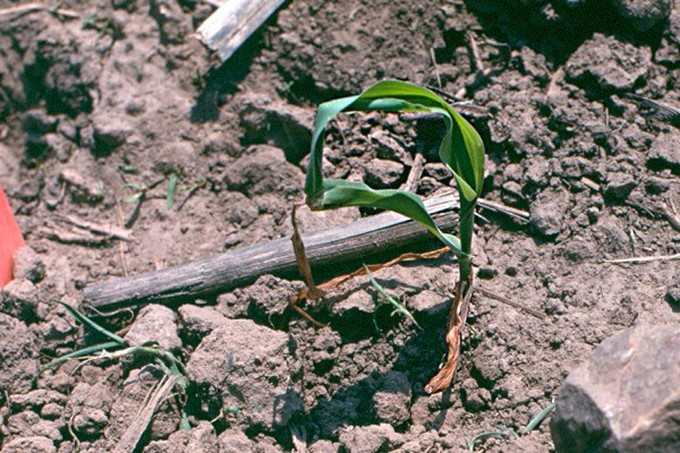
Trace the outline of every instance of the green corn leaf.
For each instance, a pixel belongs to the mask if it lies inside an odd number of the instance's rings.
[[[472,210],[482,189],[484,173],[484,148],[482,140],[474,128],[447,103],[430,90],[405,82],[388,80],[376,83],[359,95],[330,101],[321,105],[318,110],[312,140],[311,152],[305,184],[306,201],[312,209],[320,210],[352,206],[368,206],[391,210],[407,216],[425,227],[460,256],[469,256],[461,250],[460,240],[454,236],[441,232],[434,222],[417,196],[409,193],[392,190],[374,190],[365,184],[331,179],[324,180],[322,170],[323,137],[326,125],[341,112],[363,111],[412,112],[426,112],[440,114],[445,122],[446,132],[439,149],[440,158],[452,171],[463,199]]]
[[[468,201],[474,201],[481,193],[484,175],[484,147],[480,136],[472,126],[446,102],[430,90],[406,82],[387,80],[375,84],[359,95],[326,102],[319,107],[312,139],[312,150],[305,188],[308,196],[316,194],[322,187],[321,159],[323,144],[323,132],[328,123],[339,113],[345,111],[427,112],[440,114],[445,121],[446,133],[440,147],[439,154],[441,159],[452,171],[464,198]]]
[[[460,241],[456,236],[442,232],[432,219],[419,197],[413,193],[396,190],[376,190],[363,183],[334,179],[324,179],[322,189],[315,197],[309,198],[308,202],[313,209],[320,210],[354,206],[363,206],[394,211],[407,217],[421,224],[439,239],[455,253],[460,256],[465,254],[461,249]]]

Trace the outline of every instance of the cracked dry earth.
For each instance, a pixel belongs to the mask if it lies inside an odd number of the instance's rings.
[[[192,33],[216,7],[199,0],[65,0],[57,5],[11,10],[29,2],[0,1],[0,179],[29,246],[16,257],[15,279],[0,292],[0,442],[1,452],[103,452],[119,448],[151,391],[164,375],[151,359],[140,356],[68,362],[39,374],[39,368],[53,358],[103,340],[75,321],[53,298],[78,307],[134,345],[153,340],[186,363],[187,392],[163,399],[136,443],[137,452],[274,452],[306,449],[311,452],[464,451],[476,435],[510,428],[517,434],[479,439],[475,452],[553,452],[548,422],[524,435],[521,428],[552,401],[563,381],[604,339],[625,328],[646,323],[677,326],[680,322],[680,267],[676,260],[617,265],[602,260],[679,254],[680,140],[676,116],[663,116],[641,98],[680,108],[680,12],[676,7],[644,14],[626,9],[627,1],[296,1],[289,1],[224,65]],[[165,305],[136,306],[107,315],[89,311],[82,291],[88,284],[154,270],[291,235],[290,206],[300,200],[315,108],[321,101],[354,93],[385,77],[435,86],[470,105],[462,109],[485,140],[488,164],[484,198],[527,212],[526,221],[482,209],[476,227],[476,260],[479,286],[539,313],[538,317],[479,292],[473,300],[458,373],[450,392],[429,396],[422,390],[445,354],[443,338],[456,267],[450,256],[401,264],[375,273],[377,281],[406,304],[421,328],[382,305],[365,276],[341,286],[321,302],[302,307],[327,326],[319,329],[290,309],[288,299],[303,287],[301,282],[268,275],[223,294],[210,294]],[[330,177],[363,180],[378,188],[397,188],[406,181],[418,154],[426,160],[416,191],[425,197],[450,190],[451,174],[437,160],[438,120],[374,114],[343,116],[329,128],[324,169]],[[304,232],[344,225],[372,213],[349,209],[337,212],[299,214]],[[118,228],[115,238],[82,227],[83,221]],[[167,207],[169,182],[176,181],[174,205]],[[181,429],[181,411],[187,412],[190,430]]]

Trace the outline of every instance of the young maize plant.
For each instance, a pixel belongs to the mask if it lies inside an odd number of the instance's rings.
[[[424,390],[430,393],[440,392],[449,387],[455,373],[459,357],[460,333],[465,323],[467,308],[472,292],[473,275],[472,270],[472,243],[475,207],[483,185],[485,156],[483,143],[477,131],[455,110],[446,102],[430,90],[407,82],[387,80],[376,83],[359,95],[334,100],[321,104],[318,110],[312,139],[311,152],[305,185],[307,203],[313,211],[355,206],[364,206],[395,211],[421,224],[447,246],[457,257],[460,274],[449,318],[446,339],[448,346],[448,357],[439,372],[431,380]],[[327,124],[340,113],[358,111],[409,112],[435,113],[443,116],[446,131],[438,152],[441,161],[449,167],[454,176],[460,196],[459,217],[459,237],[442,232],[430,216],[420,198],[413,193],[396,190],[375,190],[363,183],[334,179],[323,179],[322,160],[324,130]]]

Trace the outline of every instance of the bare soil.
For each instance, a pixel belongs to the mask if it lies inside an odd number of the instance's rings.
[[[301,441],[311,451],[463,451],[476,435],[510,428],[519,435],[481,440],[477,451],[552,451],[547,422],[526,435],[520,430],[554,398],[564,378],[605,338],[633,324],[680,324],[680,266],[676,260],[622,265],[602,263],[606,259],[679,254],[680,181],[680,131],[627,96],[634,94],[680,108],[679,11],[642,33],[606,2],[446,1],[289,1],[224,65],[192,35],[215,7],[194,0],[64,0],[56,13],[48,10],[0,14],[0,177],[30,248],[19,259],[19,278],[4,290],[0,304],[0,442],[3,451],[112,451],[161,375],[147,360],[130,358],[65,364],[34,379],[41,364],[98,340],[51,300],[56,297],[82,308],[82,290],[88,283],[150,271],[291,234],[291,205],[301,200],[309,129],[318,102],[356,93],[379,79],[398,78],[436,87],[472,104],[462,109],[484,137],[489,163],[484,198],[529,212],[527,223],[483,209],[476,228],[476,261],[479,285],[541,314],[540,318],[478,292],[473,301],[458,374],[449,392],[431,396],[422,390],[446,353],[443,338],[456,270],[452,257],[401,264],[375,274],[378,281],[412,311],[421,328],[381,304],[366,277],[343,285],[322,302],[302,306],[327,326],[319,329],[290,309],[287,301],[303,284],[268,276],[232,292],[177,304],[92,317],[132,341],[156,340],[188,363],[188,409],[192,431],[181,431],[178,401],[164,401],[136,451],[291,451]],[[424,196],[450,189],[451,175],[437,162],[438,122],[432,119],[401,120],[395,115],[343,116],[328,130],[327,174],[396,189],[406,180],[417,152],[427,161],[417,191]],[[371,213],[350,209],[331,213],[301,213],[306,232],[341,225]],[[134,240],[123,241],[73,227],[65,217],[128,229]],[[168,208],[168,185],[176,177],[175,202]],[[28,2],[0,1],[2,11]]]

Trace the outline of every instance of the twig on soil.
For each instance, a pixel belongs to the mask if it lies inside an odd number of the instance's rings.
[[[434,69],[438,87],[441,89],[442,87],[441,79],[434,49],[433,47],[430,47],[429,51],[430,51],[431,62],[432,62]]]
[[[134,239],[129,231],[112,225],[104,225],[91,222],[71,216],[61,214],[56,216],[57,219],[66,222],[79,228],[87,230],[96,234],[100,234],[110,238],[116,238],[125,241],[134,241]]]
[[[73,232],[70,232],[54,228],[43,232],[43,236],[49,239],[66,244],[74,244],[92,247],[100,247],[108,242],[108,238],[104,237],[98,237],[87,234],[81,234]]]
[[[653,111],[652,116],[663,121],[665,121],[676,127],[680,126],[680,109],[640,96],[631,93],[626,95],[626,97],[632,100],[639,105]]]
[[[491,291],[482,287],[478,287],[475,289],[485,296],[521,310],[539,319],[545,319],[542,313],[536,310],[526,307],[519,303],[501,295]]]
[[[508,216],[524,222],[528,222],[531,215],[527,212],[514,208],[489,200],[479,198],[476,203],[482,208],[495,212],[504,214]]]
[[[627,264],[631,263],[638,264],[654,262],[659,261],[669,261],[680,260],[680,253],[672,255],[657,256],[643,257],[634,257],[619,259],[607,260],[603,260],[602,263],[613,264]]]
[[[113,453],[126,453],[134,451],[142,436],[147,429],[152,420],[154,414],[160,405],[171,393],[173,389],[179,382],[181,377],[176,375],[170,376],[165,375],[149,393],[144,404],[130,423],[130,425],[116,445]]]
[[[73,10],[68,9],[54,8],[48,6],[41,3],[30,3],[0,10],[0,20],[15,20],[27,14],[38,12],[46,11],[58,16],[62,16],[68,18],[76,19],[81,17],[79,13]]]
[[[465,34],[466,41],[469,47],[476,71],[475,76],[477,80],[481,80],[486,77],[488,73],[485,69],[483,61],[480,55],[479,49],[473,33],[469,31]]]
[[[425,157],[421,154],[417,153],[414,158],[412,166],[406,181],[400,188],[400,190],[412,192],[416,192],[417,186],[423,171],[425,161]]]
[[[666,219],[676,231],[680,231],[680,219],[678,215],[677,211],[672,199],[668,200],[670,206],[662,205],[658,207],[659,210]]]

